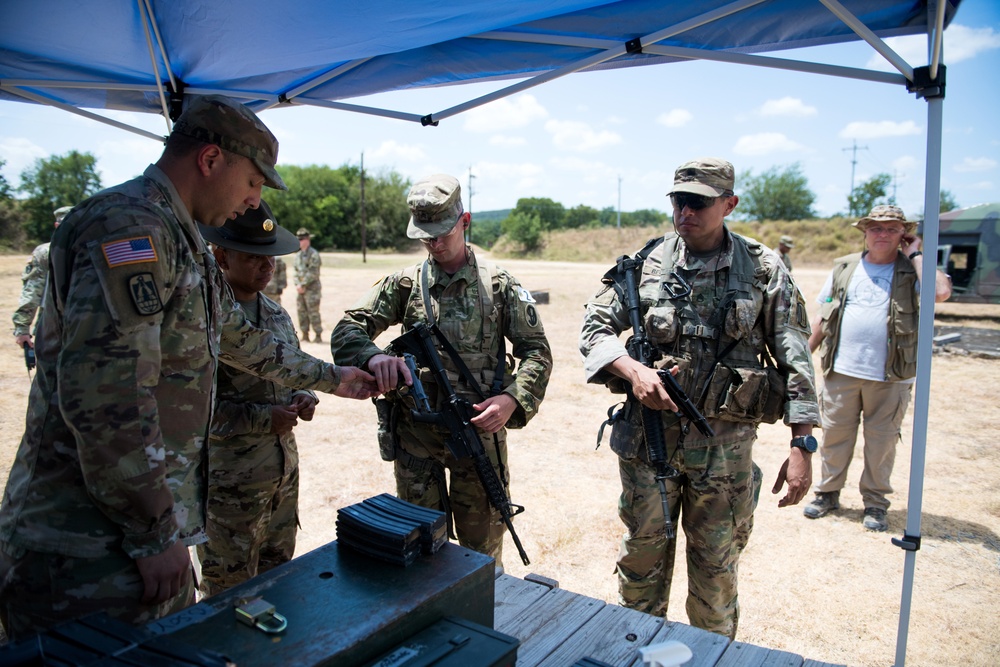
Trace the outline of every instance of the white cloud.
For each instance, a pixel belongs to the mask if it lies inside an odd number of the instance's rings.
[[[922,129],[913,121],[896,122],[892,121],[855,121],[847,124],[838,135],[842,138],[868,139],[914,135],[922,134]]]
[[[815,116],[818,112],[815,107],[804,104],[801,99],[786,96],[779,99],[767,100],[759,109],[760,114],[766,116],[787,116],[802,117]]]
[[[18,137],[0,137],[0,156],[6,163],[4,168],[8,182],[15,188],[20,184],[20,175],[22,171],[32,166],[37,159],[48,158],[50,153],[27,139]]]
[[[771,132],[740,136],[733,148],[733,152],[740,155],[765,155],[778,152],[787,152],[803,150],[804,146],[790,139],[781,133]]]
[[[676,128],[684,126],[693,119],[693,114],[685,109],[676,108],[661,114],[656,118],[656,122],[667,127]]]
[[[549,114],[533,95],[527,94],[521,94],[513,97],[500,99],[480,107],[474,108],[466,113],[463,128],[468,131],[485,133],[524,127],[534,121],[547,118]]]
[[[982,157],[976,158],[966,157],[962,162],[954,166],[954,170],[960,172],[969,172],[986,171],[995,168],[998,164],[996,160],[986,157]]]
[[[971,185],[967,187],[970,189],[975,190],[991,191],[995,190],[995,184],[991,181],[981,181]]]
[[[371,157],[375,159],[388,159],[397,158],[408,161],[417,161],[427,158],[424,150],[418,145],[413,145],[401,144],[393,140],[382,141],[379,147],[369,152]]]
[[[945,63],[949,65],[972,58],[985,51],[1000,48],[1000,35],[992,27],[972,28],[958,24],[953,24],[945,30],[943,54]],[[927,37],[923,35],[888,38],[885,41],[887,45],[908,63],[914,66],[928,65]],[[879,54],[874,53],[866,64],[868,68],[884,71],[897,71],[894,67]]]
[[[578,121],[562,121],[550,120],[545,123],[545,130],[552,135],[553,143],[559,149],[583,152],[596,150],[605,147],[619,144],[622,140],[620,135],[614,132],[606,130],[595,130],[589,124]]]
[[[512,147],[523,146],[527,144],[526,138],[520,136],[500,135],[494,135],[489,140],[489,145],[504,147]]]
[[[903,173],[916,171],[922,163],[921,161],[914,157],[909,155],[904,155],[892,161],[893,168]]]

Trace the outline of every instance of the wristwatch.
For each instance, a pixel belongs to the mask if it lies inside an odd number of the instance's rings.
[[[792,438],[791,443],[791,447],[796,447],[804,450],[810,453],[816,452],[818,448],[818,442],[816,438],[810,434],[806,436],[800,436]]]

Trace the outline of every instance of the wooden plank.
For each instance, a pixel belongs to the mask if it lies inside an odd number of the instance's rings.
[[[517,616],[495,627],[499,632],[516,637],[521,641],[517,663],[518,667],[535,667],[606,605],[603,601],[576,594],[560,589],[551,589]]]
[[[803,667],[803,657],[793,653],[753,645],[742,642],[733,642],[726,651],[718,662],[716,667]]]
[[[500,630],[502,626],[509,624],[551,589],[547,586],[541,584],[529,582],[507,574],[503,574],[495,579],[494,606],[494,629]]]
[[[581,658],[589,657],[614,665],[628,666],[638,655],[638,649],[646,645],[665,623],[663,619],[616,605],[607,605],[540,663],[538,667],[562,667],[573,664]]]
[[[682,623],[667,621],[647,645],[652,645],[668,641],[679,641],[690,648],[693,655],[691,660],[683,665],[686,667],[714,667],[729,645],[730,640],[726,637],[697,628]],[[631,664],[641,666],[641,660],[638,659]]]
[[[810,659],[806,659],[804,663],[803,667],[845,667],[847,666],[839,663],[831,663],[814,660]]]

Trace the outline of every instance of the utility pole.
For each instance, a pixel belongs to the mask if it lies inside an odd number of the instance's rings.
[[[468,211],[471,217],[472,209],[473,183],[472,181],[475,177],[472,172],[472,167],[470,164],[468,172]],[[471,225],[471,221],[468,229],[466,243],[472,243]]]
[[[892,190],[892,195],[889,203],[895,206],[897,199],[896,200],[897,185],[897,171],[893,169]]]
[[[622,179],[620,175],[618,177],[618,191],[617,214],[617,229],[621,230],[620,229],[621,225],[621,185]]]
[[[858,147],[855,139],[851,148],[843,148],[842,151],[852,151],[852,158],[851,162],[852,166],[851,173],[851,186],[849,192],[849,213],[851,217],[855,217],[854,192],[855,169],[857,161],[856,157],[858,149],[867,150],[868,146]]]
[[[361,215],[361,243],[363,263],[366,263],[366,216],[365,193],[365,175],[363,161],[363,151],[361,155],[360,201]]]

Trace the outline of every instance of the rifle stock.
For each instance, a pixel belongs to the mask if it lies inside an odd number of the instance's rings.
[[[530,561],[512,524],[512,517],[524,511],[524,507],[511,502],[486,452],[475,426],[470,421],[476,414],[469,402],[457,395],[448,377],[432,338],[433,329],[423,323],[416,323],[412,329],[390,343],[390,348],[402,356],[413,378],[413,384],[410,392],[418,406],[410,411],[414,421],[439,425],[451,433],[445,442],[456,459],[471,457],[478,477],[491,505],[499,512],[524,564],[529,565]],[[425,366],[430,370],[442,395],[447,397],[440,412],[433,412],[426,393],[420,380],[418,366]]]

